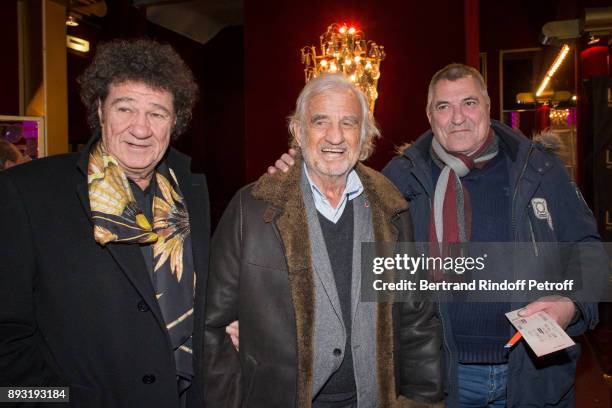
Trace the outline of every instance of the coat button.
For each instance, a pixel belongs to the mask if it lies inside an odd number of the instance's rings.
[[[137,310],[141,312],[146,312],[150,310],[147,304],[142,300],[138,302],[137,306]]]
[[[142,382],[145,384],[150,384],[154,383],[156,379],[155,375],[149,374],[142,376]]]
[[[335,348],[333,351],[333,353],[335,356],[339,356],[343,353],[342,352],[339,348]]]

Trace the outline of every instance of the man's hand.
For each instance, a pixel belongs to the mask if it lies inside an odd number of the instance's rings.
[[[286,173],[295,163],[294,159],[297,155],[297,151],[291,147],[288,152],[283,154],[275,163],[275,167],[269,166],[267,170],[268,174],[273,174],[280,170]]]
[[[239,350],[239,321],[237,320],[231,323],[227,326],[226,327],[225,331],[230,337],[233,344],[237,351]]]
[[[572,300],[566,297],[556,295],[554,296],[549,296],[543,297],[529,304],[518,313],[519,316],[526,317],[540,311],[544,311],[547,313],[565,330],[573,318],[576,308]]]

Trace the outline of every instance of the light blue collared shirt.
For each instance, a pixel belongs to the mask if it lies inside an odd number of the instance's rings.
[[[359,196],[364,190],[362,182],[354,169],[349,172],[344,192],[337,208],[334,208],[326,197],[318,188],[309,176],[308,170],[304,162],[304,167],[305,173],[312,191],[313,198],[316,209],[327,219],[334,223],[336,223],[340,218],[346,206],[347,202]]]

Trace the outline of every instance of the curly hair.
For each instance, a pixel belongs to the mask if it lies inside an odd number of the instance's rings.
[[[177,137],[185,131],[191,118],[192,110],[198,95],[198,87],[193,77],[192,71],[171,46],[162,44],[148,39],[136,40],[115,40],[99,46],[92,63],[77,80],[81,88],[81,100],[87,110],[87,119],[89,125],[96,134],[101,128],[98,113],[98,103],[106,99],[111,84],[118,84],[128,81],[141,82],[153,88],[170,92],[173,97],[173,103],[176,116],[176,122],[173,129],[173,138]]]

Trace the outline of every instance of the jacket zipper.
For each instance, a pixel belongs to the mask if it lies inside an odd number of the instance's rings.
[[[528,164],[529,160],[534,148],[533,142],[530,146],[529,150],[521,171],[517,179],[515,188],[513,193],[512,204],[512,229],[514,232],[515,238],[516,242],[516,236],[518,232],[516,226],[516,222],[515,203],[518,192],[520,181],[524,175]]]
[[[438,309],[439,318],[442,330],[442,339],[443,343],[447,350],[449,355],[449,360],[447,363],[445,379],[444,381],[450,380],[450,368],[453,363],[453,358],[452,351],[447,342],[446,337],[446,332],[444,323],[444,319],[442,317],[441,304],[440,300],[440,296],[438,295],[437,309]],[[454,387],[452,380],[448,381],[449,385]]]
[[[516,221],[515,204],[521,179],[522,179],[526,170],[529,160],[534,148],[534,144],[532,142],[531,144],[524,163],[520,173],[516,181],[516,185],[513,194],[512,203],[512,229],[514,233],[514,241],[516,245],[518,232],[517,230]],[[508,365],[509,371],[512,366],[512,361],[515,360],[511,358],[512,354],[511,352],[508,358]],[[516,272],[516,268],[517,267],[513,266],[513,271],[514,279],[517,280]],[[507,385],[507,392],[512,386],[512,382],[508,380]],[[531,220],[529,219],[530,223],[530,227],[532,235],[532,239],[534,239],[533,232],[531,224]],[[514,331],[511,327],[510,332],[513,333]],[[537,251],[537,246],[533,248]],[[509,391],[507,395],[510,395]]]
[[[540,256],[539,255],[538,247],[536,242],[533,228],[531,218],[528,217],[530,233],[533,247],[534,251],[536,257]]]

